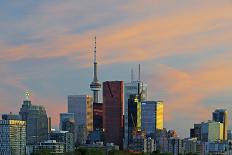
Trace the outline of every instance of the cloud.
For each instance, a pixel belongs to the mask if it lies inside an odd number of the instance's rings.
[[[226,92],[232,92],[232,86],[231,82],[232,74],[231,64],[232,53],[230,52],[225,54],[209,60],[204,62],[199,68],[197,67],[193,69],[183,70],[164,65],[159,65],[153,68],[157,71],[149,75],[147,79],[153,93],[149,96],[154,99],[158,96],[165,101],[165,114],[166,126],[170,128],[174,125],[177,120],[185,124],[185,128],[190,128],[193,124],[198,122],[210,120],[212,111],[217,108],[226,108],[230,111],[230,104],[223,104],[228,102],[223,93]],[[183,135],[188,136],[188,131],[181,127],[177,127],[179,133],[186,133]],[[217,99],[215,100],[214,96],[217,96]],[[218,102],[218,98],[220,98],[220,102]]]
[[[124,64],[143,63],[147,82],[151,87],[150,91],[152,96],[165,100],[167,126],[171,128],[177,128],[186,134],[186,127],[183,131],[183,126],[178,127],[174,124],[179,120],[184,120],[189,128],[193,122],[210,118],[210,113],[217,105],[205,102],[216,95],[220,98],[221,91],[231,92],[231,65],[232,15],[232,5],[230,0],[219,1],[207,0],[203,2],[199,0],[190,0],[185,2],[181,0],[169,1],[162,0],[142,2],[138,0],[132,2],[128,1],[105,1],[101,3],[97,1],[89,2],[90,1],[81,2],[72,0],[68,2],[59,1],[55,2],[40,2],[27,4],[23,3],[6,4],[10,9],[1,9],[4,14],[0,15],[1,22],[0,53],[1,95],[10,94],[17,96],[27,89],[33,89],[35,96],[33,101],[43,104],[47,108],[49,115],[53,115],[56,125],[58,121],[58,113],[65,109],[66,95],[71,92],[69,86],[77,87],[81,90],[79,80],[71,81],[64,79],[65,84],[59,82],[65,74],[74,76],[73,72],[78,72],[75,76],[86,75],[85,70],[92,66],[93,38],[97,35],[97,48],[99,64],[104,66],[111,65]],[[2,100],[3,110],[9,110],[7,103],[17,104],[19,100],[6,95],[6,99]],[[54,106],[59,107],[56,111],[52,110]],[[50,96],[43,96],[47,91]],[[89,83],[85,77],[86,87]],[[12,9],[17,12],[17,17]],[[122,71],[118,69],[118,74]]]

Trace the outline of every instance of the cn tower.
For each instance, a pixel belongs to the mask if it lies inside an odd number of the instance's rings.
[[[94,44],[95,42],[94,51],[94,75],[92,83],[91,82],[90,87],[93,92],[93,103],[98,103],[98,93],[101,89],[101,84],[98,80],[97,75],[97,67],[96,52],[96,37],[95,35],[95,40]]]

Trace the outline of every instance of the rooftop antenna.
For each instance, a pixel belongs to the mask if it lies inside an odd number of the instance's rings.
[[[96,62],[96,35],[94,38],[94,62]]]
[[[141,70],[140,65],[139,63],[139,67],[138,78],[139,83],[141,79],[140,80],[141,76]]]
[[[134,80],[134,76],[133,67],[131,70],[131,82],[135,81]]]

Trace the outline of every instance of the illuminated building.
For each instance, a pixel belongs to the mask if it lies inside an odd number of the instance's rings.
[[[103,104],[101,103],[93,103],[93,126],[94,130],[102,130],[103,128]]]
[[[140,80],[140,64],[139,67],[138,80],[134,80],[133,69],[131,72],[131,82],[127,83],[124,84],[124,149],[127,149],[128,145],[128,100],[130,97],[130,95],[138,95],[138,97],[140,101],[144,101],[147,100],[147,84],[146,84],[141,81]]]
[[[211,121],[209,121],[205,123],[203,122],[201,125],[201,140],[205,142],[212,142],[220,140],[223,140],[223,124],[219,122]]]
[[[226,109],[217,109],[213,112],[212,117],[213,117],[213,121],[214,121],[218,122],[223,123],[223,129],[224,127],[223,132],[223,140],[227,140],[227,136],[228,124],[228,113]]]
[[[133,131],[141,131],[141,101],[140,103],[137,95],[131,95],[128,101],[128,146],[131,142],[132,144],[133,138]]]
[[[161,101],[143,101],[141,107],[142,130],[144,130],[149,136],[149,134],[153,134],[157,131],[155,130],[162,130],[163,128],[163,102]]]
[[[88,133],[89,132],[93,131],[93,110],[92,101],[92,97],[88,95],[71,95],[69,96],[68,97],[68,112],[70,113],[74,113],[75,127],[75,138],[77,143],[82,144],[86,141]]]
[[[26,93],[26,98],[24,101],[19,113],[21,116],[23,121],[26,121],[26,132],[27,144],[29,145],[33,145],[43,141],[47,140],[48,136],[48,120],[45,108],[43,106],[33,105],[32,105],[30,100],[29,99],[29,95],[30,94]]]
[[[0,154],[3,155],[23,155],[25,154],[26,142],[26,123],[25,121],[17,120],[0,120]]]
[[[122,148],[123,140],[123,108],[124,104],[123,91],[123,81],[107,81],[103,83],[103,127],[105,134],[105,142],[108,143],[113,143],[120,146],[120,148]]]

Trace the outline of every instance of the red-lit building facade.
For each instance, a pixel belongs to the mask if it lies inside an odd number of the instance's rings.
[[[123,145],[123,115],[124,99],[123,94],[124,96],[124,86],[123,81],[107,81],[103,83],[103,128],[105,132],[105,142],[108,143],[113,143],[120,146],[121,149]]]
[[[100,132],[103,128],[103,104],[101,103],[93,103],[93,126],[94,130],[100,130]]]

